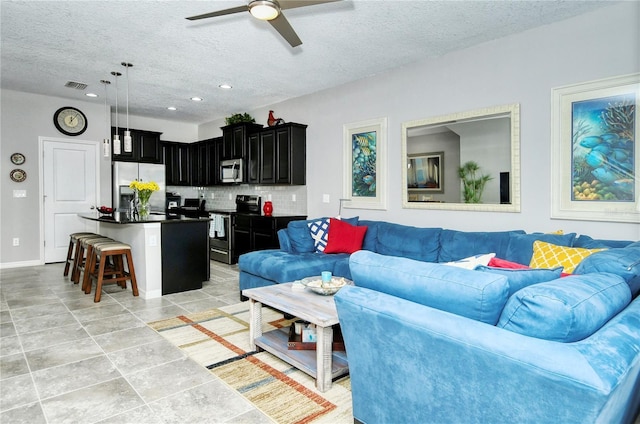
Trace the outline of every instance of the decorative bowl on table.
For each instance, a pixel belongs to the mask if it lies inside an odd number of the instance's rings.
[[[302,282],[304,285],[315,293],[322,295],[332,295],[336,293],[343,287],[350,283],[345,278],[341,277],[332,277],[331,282],[323,282],[320,277],[309,277],[302,280]]]
[[[114,209],[110,207],[102,206],[101,206],[97,208],[98,212],[103,215],[112,215],[114,211]]]

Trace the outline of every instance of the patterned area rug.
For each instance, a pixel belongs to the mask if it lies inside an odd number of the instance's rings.
[[[172,343],[180,348],[191,358],[214,374],[242,395],[277,423],[353,423],[351,404],[350,378],[346,376],[334,381],[331,389],[323,393],[317,390],[313,378],[268,353],[251,351],[249,343],[249,301],[202,312],[149,323],[148,325]],[[263,332],[290,326],[290,321],[285,319],[281,313],[263,306]]]

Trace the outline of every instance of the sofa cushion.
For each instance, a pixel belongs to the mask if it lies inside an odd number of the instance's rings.
[[[525,234],[523,230],[500,232],[467,232],[444,229],[440,236],[440,249],[438,255],[438,262],[450,262],[475,255],[487,253],[495,253],[497,257],[505,257],[509,243],[511,234]]]
[[[508,296],[509,289],[506,277],[489,273],[480,273],[470,270],[398,257],[386,256],[362,250],[352,254],[349,260],[352,278],[356,286],[361,286],[435,308],[494,325],[497,321]]]
[[[399,256],[422,261],[437,262],[440,240],[441,228],[421,228],[386,222],[380,222],[377,226],[377,231],[375,247],[375,252],[385,255]]]
[[[330,222],[328,242],[324,251],[326,253],[349,253],[349,254],[361,249],[364,237],[367,230],[367,226],[357,226],[332,218],[331,217]]]
[[[575,233],[563,234],[552,234],[534,233],[532,234],[511,234],[505,259],[522,264],[527,265],[530,263],[533,252],[533,243],[538,240],[562,246],[567,246],[571,247],[574,239],[575,239]]]
[[[593,239],[592,237],[585,235],[579,235],[575,240],[572,247],[590,248],[588,249],[597,248],[622,248],[627,246],[634,242],[630,241],[618,240],[609,240]]]
[[[320,219],[291,221],[287,226],[287,231],[291,247],[293,252],[298,253],[314,252],[315,250],[314,241],[310,234],[309,228],[308,224],[318,220],[325,219],[320,217]]]
[[[530,265],[531,268],[546,268],[563,267],[566,274],[571,274],[582,260],[593,253],[603,250],[603,248],[593,249],[559,246],[538,240],[533,243],[533,253]]]
[[[562,271],[562,266],[554,269],[519,269],[499,268],[488,266],[479,266],[474,269],[480,272],[490,272],[507,277],[509,284],[509,297],[519,290],[530,285],[548,281],[560,278]]]
[[[311,252],[294,254],[277,250],[263,250],[248,253],[239,257],[238,267],[241,271],[259,276],[265,279],[280,283],[286,282],[290,282],[310,276],[320,276],[322,271],[334,271],[336,262],[343,260],[348,260],[348,254],[342,254],[328,255]]]
[[[631,294],[628,286],[621,277],[608,273],[593,273],[586,275],[575,275],[525,287],[510,297],[496,326],[521,334],[537,338],[561,342],[575,342],[590,336],[630,303]]]
[[[640,293],[640,241],[631,244],[624,248],[613,248],[608,250],[597,252],[584,259],[573,272],[576,274],[585,274],[597,272],[609,272],[621,276],[628,284],[634,297]]]

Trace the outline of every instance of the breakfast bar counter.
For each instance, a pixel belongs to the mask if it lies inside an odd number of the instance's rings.
[[[138,288],[141,296],[147,299],[160,297],[163,295],[202,288],[202,282],[209,280],[209,217],[191,218],[179,216],[152,213],[144,219],[134,219],[128,214],[115,212],[111,215],[102,215],[97,212],[78,214],[80,218],[98,222],[97,233],[131,245]]]

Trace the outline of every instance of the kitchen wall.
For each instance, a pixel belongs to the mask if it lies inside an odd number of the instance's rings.
[[[384,211],[357,209],[343,210],[343,215],[390,221],[418,226],[435,226],[463,230],[493,230],[524,229],[531,232],[561,230],[614,239],[640,239],[640,224],[551,220],[551,90],[555,87],[631,73],[640,71],[640,2],[619,2],[584,15],[483,44],[338,87],[248,112],[260,123],[265,124],[269,108],[287,121],[307,124],[307,175],[308,215],[312,217],[336,214],[342,194],[343,168],[343,124],[381,117],[388,117],[388,146],[387,165],[388,209]],[[521,107],[521,179],[522,197],[520,213],[500,213],[403,209],[401,191],[401,122],[511,103],[519,103]],[[221,121],[213,121],[199,127],[201,139],[218,135]],[[323,203],[323,195],[329,195],[330,203]]]
[[[342,215],[396,222],[419,226],[437,226],[462,230],[499,230],[521,228],[530,231],[550,231],[561,229],[611,239],[640,239],[640,224],[553,220],[550,216],[551,204],[551,88],[640,71],[640,2],[620,2],[581,16],[473,47],[338,87],[248,112],[265,126],[269,108],[287,121],[307,124],[307,186],[304,192],[297,192],[297,202],[306,203],[306,212],[310,217],[336,215],[342,193],[343,124],[381,117],[388,117],[388,144],[387,165],[388,209],[384,211],[357,209],[342,210]],[[427,211],[403,209],[401,205],[401,123],[406,121],[510,103],[519,103],[521,107],[521,165],[522,213],[496,213],[452,211]],[[52,115],[57,108],[67,105],[78,107],[88,115],[90,126],[82,139],[101,141],[105,127],[91,124],[105,122],[102,102],[90,103],[1,90],[0,130],[0,266],[38,263],[41,244],[40,231],[39,171],[37,166],[38,136],[48,136],[65,139],[53,126]],[[199,126],[130,116],[130,126],[164,132],[162,139],[187,142],[220,136],[223,117]],[[28,180],[18,186],[8,178],[11,164],[8,157],[15,152],[25,153],[27,160],[24,167],[28,174]],[[101,203],[108,203],[110,198],[108,165],[101,168]],[[27,189],[27,198],[13,198],[11,194],[14,188]],[[285,204],[292,193],[283,190],[282,208],[299,207]],[[11,238],[20,236],[21,246],[11,247]],[[281,194],[274,190],[271,197]]]

